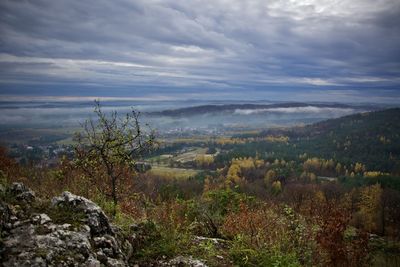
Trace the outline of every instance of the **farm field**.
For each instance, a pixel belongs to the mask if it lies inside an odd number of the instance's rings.
[[[195,160],[197,156],[206,154],[207,148],[191,148],[193,149],[188,149],[190,150],[186,152],[178,155],[174,158],[175,161],[183,163],[190,162]]]
[[[154,165],[156,166],[152,166],[152,168],[149,172],[153,175],[165,177],[169,177],[181,180],[187,179],[194,176],[200,172],[199,170],[191,169],[180,168],[176,168],[164,166],[160,166]]]
[[[208,148],[193,147],[189,147],[185,149],[171,154],[163,154],[149,158],[147,161],[160,166],[167,166],[174,162],[183,164],[195,161],[198,156],[206,155],[207,149]]]

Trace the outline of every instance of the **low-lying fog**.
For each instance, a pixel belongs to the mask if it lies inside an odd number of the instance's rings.
[[[210,103],[204,103],[185,101],[180,102],[176,101],[160,101],[156,102],[146,101],[141,102],[115,101],[110,101],[106,102],[102,102],[102,109],[107,112],[114,110],[121,114],[128,112],[132,107],[142,112],[141,122],[150,124],[151,127],[161,132],[208,131],[219,131],[229,128],[243,128],[247,129],[258,128],[264,128],[280,126],[287,126],[311,123],[326,119],[339,117],[358,112],[365,111],[357,107],[316,107],[311,105],[302,107],[281,107],[257,109],[236,109],[232,111],[224,111],[216,113],[206,113],[190,116],[171,117],[158,115],[150,115],[149,112],[193,106]],[[34,127],[43,128],[76,127],[81,122],[93,115],[93,108],[94,106],[92,102],[0,102],[0,129],[4,129],[16,127]],[[225,104],[221,102],[216,104]],[[271,104],[263,102],[262,104]]]

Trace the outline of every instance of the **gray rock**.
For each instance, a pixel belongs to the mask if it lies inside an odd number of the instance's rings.
[[[14,182],[8,189],[8,192],[17,200],[27,203],[30,203],[35,200],[35,193],[23,184],[22,183],[18,183]]]
[[[122,255],[117,243],[112,236],[102,237],[95,237],[96,240],[92,239],[89,227],[82,227],[77,231],[66,230],[64,225],[59,225],[49,222],[43,225],[26,222],[20,225],[18,228],[12,229],[10,235],[3,240],[6,258],[3,262],[4,267],[15,266],[99,266],[101,261],[108,266],[127,266]],[[101,253],[95,253],[96,248],[92,246],[92,243],[104,247]],[[48,231],[41,230],[38,234],[38,229],[46,228]]]
[[[91,257],[87,260],[85,265],[88,267],[100,267],[101,265],[100,261],[99,261],[96,259],[92,257]]]
[[[10,222],[11,212],[9,206],[4,202],[0,201],[0,231],[4,228],[5,228],[8,223]]]
[[[125,240],[122,245],[122,249],[124,254],[125,255],[127,260],[129,261],[133,255],[133,251],[134,252],[132,244],[127,240]]]
[[[5,267],[18,266],[32,266],[36,267],[47,266],[88,266],[92,267],[109,266],[127,266],[126,259],[120,248],[120,242],[112,230],[112,226],[104,213],[96,204],[82,197],[77,196],[65,191],[60,197],[53,199],[52,205],[68,207],[72,209],[86,214],[86,219],[82,224],[73,227],[69,224],[55,224],[46,213],[32,213],[30,206],[0,202],[0,225],[3,236],[2,243],[0,247],[0,265]],[[16,183],[6,189],[15,199],[25,203],[35,200],[34,193],[22,184]]]
[[[41,225],[45,224],[49,222],[51,222],[51,218],[46,214],[42,213],[44,214],[39,214],[32,217],[32,222],[36,224],[41,224]]]
[[[207,267],[207,265],[203,262],[190,256],[178,256],[174,258],[167,263],[167,266],[182,266],[199,267]]]
[[[2,195],[6,192],[6,188],[0,183],[0,195]]]
[[[103,252],[104,251],[100,250],[96,252],[96,256],[99,261],[104,264],[106,263],[108,258],[107,257]]]
[[[106,266],[109,267],[125,267],[126,265],[123,261],[111,258],[108,258]]]
[[[87,217],[87,223],[91,230],[93,235],[98,235],[109,234],[114,235],[112,228],[107,217],[100,207],[93,202],[83,197],[75,195],[65,190],[60,197],[53,198],[52,203],[53,206],[62,206],[71,208],[77,211],[84,212]]]

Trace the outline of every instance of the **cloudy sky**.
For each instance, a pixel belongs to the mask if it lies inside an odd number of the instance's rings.
[[[4,99],[17,96],[86,96],[129,97],[147,99],[249,99],[383,102],[400,103],[400,1],[396,0],[178,0],[57,0],[0,0],[0,97]]]

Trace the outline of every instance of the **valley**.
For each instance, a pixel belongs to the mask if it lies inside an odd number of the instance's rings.
[[[163,255],[177,255],[182,247],[191,246],[190,254],[206,260],[210,266],[220,266],[216,256],[222,254],[224,265],[258,266],[275,260],[268,247],[285,244],[290,248],[277,250],[278,255],[294,266],[331,262],[336,256],[337,250],[345,247],[351,251],[341,255],[340,261],[351,266],[367,263],[372,266],[395,266],[400,259],[399,227],[400,167],[400,108],[383,109],[368,107],[352,107],[341,105],[316,105],[295,103],[276,106],[232,105],[196,107],[164,112],[160,118],[168,117],[194,124],[199,116],[217,120],[223,125],[223,118],[248,118],[249,125],[209,128],[204,124],[199,128],[156,129],[156,147],[144,153],[136,160],[134,169],[121,169],[123,175],[118,181],[117,191],[119,202],[115,207],[109,199],[110,192],[109,181],[100,162],[92,166],[90,160],[83,169],[76,164],[77,150],[73,133],[80,128],[75,125],[57,128],[25,127],[21,126],[10,130],[3,126],[2,139],[7,148],[2,150],[1,167],[6,179],[21,181],[33,188],[43,197],[57,194],[66,189],[94,200],[121,228],[134,221],[143,221],[156,224],[161,239],[140,245],[133,261],[146,264]],[[230,245],[222,250],[212,246],[210,251],[199,250],[187,240],[197,237],[219,238]],[[253,116],[269,119],[287,118],[290,123],[266,124],[262,127],[253,121]],[[278,236],[266,239],[272,229],[268,222],[273,222],[289,240],[283,240]],[[251,224],[264,243],[267,247],[254,240],[247,227]],[[305,259],[304,253],[324,253],[322,257]],[[239,256],[251,250],[250,265]],[[292,234],[292,223],[303,229],[301,233]],[[304,239],[309,243],[299,246],[297,242]],[[238,241],[236,235],[243,235],[245,241]],[[338,230],[330,222],[342,224]],[[335,241],[337,246],[324,244]],[[364,256],[355,259],[353,253]],[[247,112],[237,114],[238,108]],[[117,217],[113,214],[112,209],[117,209]],[[145,113],[141,121],[149,117]],[[158,246],[166,246],[160,252]],[[308,252],[297,251],[300,247]],[[258,253],[267,253],[265,257]]]

